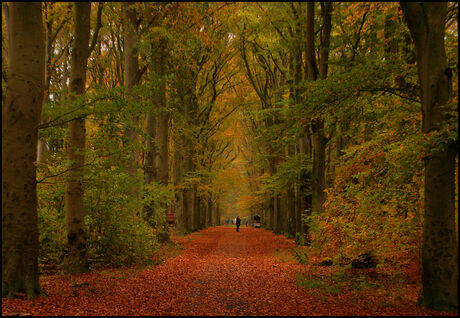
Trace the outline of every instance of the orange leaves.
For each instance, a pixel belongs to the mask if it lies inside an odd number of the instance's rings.
[[[332,286],[327,287],[333,277],[332,267],[310,266],[310,276],[304,276],[304,285],[309,283],[309,289],[296,282],[306,268],[287,256],[295,245],[293,241],[265,230],[242,227],[238,233],[231,227],[214,227],[183,237],[172,237],[172,241],[184,243],[185,249],[179,256],[167,259],[162,265],[137,268],[108,269],[76,276],[61,276],[57,275],[41,277],[41,286],[50,297],[38,297],[34,300],[2,299],[2,314],[63,315],[230,315],[439,315],[440,313],[426,310],[416,306],[419,282],[405,285],[354,291],[347,290],[347,286],[359,283],[360,289],[369,286],[360,278],[368,276],[374,280],[380,277],[378,273],[372,275],[364,270],[346,274],[355,276],[341,284],[340,293]],[[411,266],[411,277],[417,278],[417,268]],[[378,286],[373,280],[366,283]]]

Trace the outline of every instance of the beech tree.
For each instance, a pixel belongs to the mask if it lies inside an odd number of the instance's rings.
[[[439,310],[446,310],[458,307],[458,250],[455,220],[455,162],[458,144],[456,140],[437,140],[431,148],[428,155],[424,159],[425,172],[424,201],[424,214],[422,257],[422,289],[419,301],[424,306]],[[419,79],[421,89],[422,111],[423,116],[422,133],[437,136],[450,116],[444,106],[450,102],[452,95],[452,69],[448,69],[444,41],[447,3],[417,3],[401,2],[401,7],[415,45]]]
[[[138,98],[133,94],[133,87],[139,84],[141,72],[139,69],[138,52],[138,36],[139,22],[136,9],[127,2],[123,2],[123,11],[125,20],[124,51],[124,84],[126,87],[127,92],[126,97],[128,101],[134,101]],[[127,169],[127,171],[130,177],[136,180],[136,177],[139,160],[139,151],[133,150],[131,154],[132,161]],[[139,138],[138,134],[134,128],[128,128],[125,134],[130,141],[135,144],[139,142]],[[139,116],[132,116],[131,119],[134,126],[139,125]],[[130,193],[136,197],[138,196],[137,186],[134,186]]]
[[[2,114],[2,297],[10,296],[17,292],[24,292],[29,298],[33,298],[40,293],[38,270],[38,251],[39,247],[37,217],[36,169],[38,129],[44,89],[45,51],[41,3],[13,2],[7,6],[8,58],[8,79],[6,91],[6,104]]]
[[[89,271],[86,256],[86,237],[84,223],[84,194],[83,185],[84,169],[85,129],[85,118],[78,118],[68,123],[69,139],[67,148],[70,165],[70,170],[65,192],[66,223],[67,237],[67,246],[68,250],[65,259],[64,267],[68,273],[80,273]],[[90,17],[91,7],[91,2],[74,2],[73,15],[75,27],[75,33],[71,56],[70,89],[70,99],[74,100],[76,96],[84,94],[86,86],[86,80],[87,60],[89,56]]]
[[[327,77],[328,65],[329,47],[331,27],[331,17],[332,3],[329,2],[321,3],[323,25],[321,29],[320,40],[320,44],[319,65],[317,65],[315,51],[314,28],[314,2],[307,3],[307,43],[306,47],[307,71],[307,80],[313,81],[319,78],[324,79]],[[326,185],[325,175],[326,169],[326,160],[325,156],[326,146],[328,139],[325,135],[324,128],[324,119],[319,115],[313,119],[311,124],[313,135],[313,158],[312,181],[312,210],[316,212],[324,212],[323,206],[326,196],[324,192]]]
[[[172,244],[163,244],[177,236],[213,226],[238,216],[252,224],[255,214],[261,215],[261,227],[296,240],[295,259],[336,265],[326,269],[332,273],[344,266],[364,263],[393,278],[404,272],[404,280],[391,285],[419,295],[419,268],[423,268],[423,286],[419,303],[432,308],[448,309],[457,307],[457,209],[458,93],[458,4],[378,2],[196,3],[118,2],[98,3],[46,2],[41,9],[43,25],[37,20],[24,31],[14,33],[14,27],[27,24],[38,13],[28,14],[34,5],[2,3],[3,167],[3,288],[7,295],[26,290],[24,282],[32,277],[27,294],[39,292],[33,270],[48,274],[58,270],[78,274],[95,268],[153,264]],[[23,57],[20,53],[38,43],[37,30],[44,30],[44,85],[26,79],[40,64],[41,55]],[[38,100],[43,104],[38,124],[27,115],[39,105]],[[37,154],[29,153],[37,125],[39,130]],[[11,22],[13,7],[22,9],[21,17]],[[174,212],[174,224],[167,224],[167,213]],[[38,270],[32,263],[38,254]],[[36,179],[31,175],[36,161]],[[36,204],[32,203],[36,184]],[[38,240],[33,222],[38,225]]]

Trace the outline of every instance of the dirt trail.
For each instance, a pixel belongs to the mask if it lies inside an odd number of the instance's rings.
[[[57,275],[41,277],[41,285],[50,297],[39,297],[34,300],[2,299],[2,314],[15,313],[30,313],[36,315],[265,315],[286,314],[285,306],[298,306],[298,300],[305,296],[304,292],[296,286],[273,256],[276,249],[290,249],[293,243],[262,229],[255,229],[243,226],[238,233],[234,228],[221,226],[204,230],[179,240],[184,241],[185,248],[178,257],[167,259],[162,265],[141,270],[118,269],[101,271],[75,276],[63,276]],[[89,285],[77,289],[70,286],[77,282],[89,282]],[[306,314],[299,308],[289,314]]]
[[[370,293],[362,298],[340,293],[336,294],[323,293],[319,295],[313,290],[308,291],[296,285],[297,275],[302,266],[292,261],[283,261],[274,255],[288,254],[295,245],[292,241],[266,230],[241,227],[239,233],[233,228],[221,226],[208,229],[180,238],[172,238],[184,242],[185,248],[179,256],[168,259],[159,266],[141,269],[132,268],[105,270],[77,276],[57,275],[41,277],[41,286],[50,297],[39,297],[34,300],[2,299],[2,314],[25,313],[36,315],[357,315],[428,315],[434,312],[423,311],[415,305],[415,299],[406,299],[393,306],[379,306],[382,301],[378,294]],[[77,288],[70,286],[79,282],[87,282],[90,284]]]

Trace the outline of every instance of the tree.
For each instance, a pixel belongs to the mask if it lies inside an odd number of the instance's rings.
[[[166,70],[168,54],[167,51],[167,40],[164,34],[162,33],[165,22],[165,14],[166,10],[162,10],[162,6],[158,6],[158,10],[162,12],[162,16],[157,16],[152,20],[159,32],[152,32],[151,37],[151,76],[153,80],[151,89],[152,95],[151,108],[147,111],[145,123],[146,135],[144,165],[144,177],[146,185],[156,182],[164,186],[168,185],[169,179],[168,162],[168,141],[169,119],[169,113],[167,109],[166,92]],[[154,221],[154,214],[156,209],[163,209],[165,215],[168,210],[166,206],[152,206],[148,204],[144,206],[144,212],[151,225],[162,229],[158,234],[158,238],[160,242],[165,242],[169,241],[168,225],[166,222],[166,216],[160,222]]]
[[[423,228],[422,267],[422,290],[419,299],[419,303],[427,307],[439,310],[447,310],[458,307],[458,250],[456,238],[455,213],[455,159],[457,155],[457,143],[453,140],[449,140],[437,145],[429,150],[429,154],[424,158],[425,170],[424,202],[425,216]],[[444,41],[447,3],[412,3],[400,2],[401,7],[415,45],[422,104],[422,131],[426,134],[435,134],[441,131],[450,116],[442,108],[451,101],[452,94],[452,71],[447,66],[447,62]]]
[[[139,21],[137,17],[137,13],[135,8],[130,6],[130,2],[123,2],[123,10],[126,28],[124,38],[124,84],[127,90],[127,101],[136,101],[136,96],[133,96],[133,87],[139,84],[141,71],[139,70],[138,53],[138,36],[137,36],[139,25]],[[127,169],[127,172],[131,178],[136,179],[137,170],[139,159],[139,151],[133,150],[131,154],[132,161]],[[139,136],[135,129],[127,129],[126,134],[127,138],[133,143],[138,143]],[[139,123],[139,116],[132,116],[132,124],[136,127]],[[138,193],[136,185],[132,187],[131,194],[137,198]]]
[[[80,273],[89,271],[86,254],[87,250],[84,223],[84,192],[83,188],[84,166],[85,136],[85,118],[77,118],[69,123],[68,158],[70,165],[70,170],[65,192],[66,225],[67,237],[67,246],[68,250],[65,258],[64,267],[67,273]],[[89,56],[90,17],[91,7],[91,2],[75,2],[73,16],[75,27],[75,33],[71,57],[70,92],[70,99],[74,100],[76,96],[84,94],[86,87],[86,80],[87,60]]]
[[[155,143],[158,149],[154,152],[154,161],[153,163],[156,174],[157,181],[162,185],[167,186],[169,182],[168,149],[169,113],[167,109],[166,90],[165,78],[166,74],[167,56],[167,40],[162,36],[158,41],[156,49],[155,56],[153,63],[153,68],[157,77],[161,82],[158,88],[158,92],[154,96],[154,103],[157,108],[157,114],[155,126]],[[169,241],[169,229],[165,219],[158,237],[160,242],[165,242]],[[165,206],[164,208],[165,214],[169,211]]]
[[[2,118],[2,297],[10,296],[16,292],[25,292],[29,299],[40,293],[38,277],[38,251],[39,247],[38,236],[36,178],[36,168],[34,164],[37,157],[38,127],[43,97],[45,61],[45,52],[41,5],[37,2],[29,3],[13,2],[8,5],[8,81],[6,93],[6,103]]]
[[[322,79],[327,78],[328,65],[329,47],[331,27],[331,18],[332,2],[321,3],[323,25],[321,30],[320,41],[319,68],[316,63],[314,39],[314,3],[307,3],[307,44],[306,48],[307,64],[307,79],[313,81],[317,79],[318,75]],[[316,212],[324,212],[323,205],[326,197],[324,191],[326,186],[325,177],[326,168],[325,155],[326,145],[328,140],[325,135],[324,128],[324,120],[320,114],[317,118],[313,119],[311,124],[313,133],[313,159],[312,182],[312,210]]]
[[[45,61],[46,65],[45,70],[45,87],[43,104],[46,104],[50,102],[50,96],[51,78],[56,76],[56,68],[52,68],[57,64],[54,57],[56,50],[56,40],[60,32],[63,31],[65,26],[70,19],[71,15],[71,7],[69,4],[64,15],[57,14],[55,3],[51,2],[44,2],[45,34]],[[37,162],[44,162],[46,158],[46,154],[49,149],[47,141],[43,138],[39,137],[37,151]],[[57,16],[61,18],[59,25],[56,20]],[[45,117],[40,120],[46,121]],[[57,23],[56,27],[53,26]]]

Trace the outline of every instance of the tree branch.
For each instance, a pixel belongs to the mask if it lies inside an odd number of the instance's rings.
[[[88,58],[90,56],[96,45],[98,37],[99,31],[102,26],[101,18],[103,6],[103,2],[99,2],[98,8],[97,15],[96,29],[95,29],[91,44],[89,48],[88,54]]]

